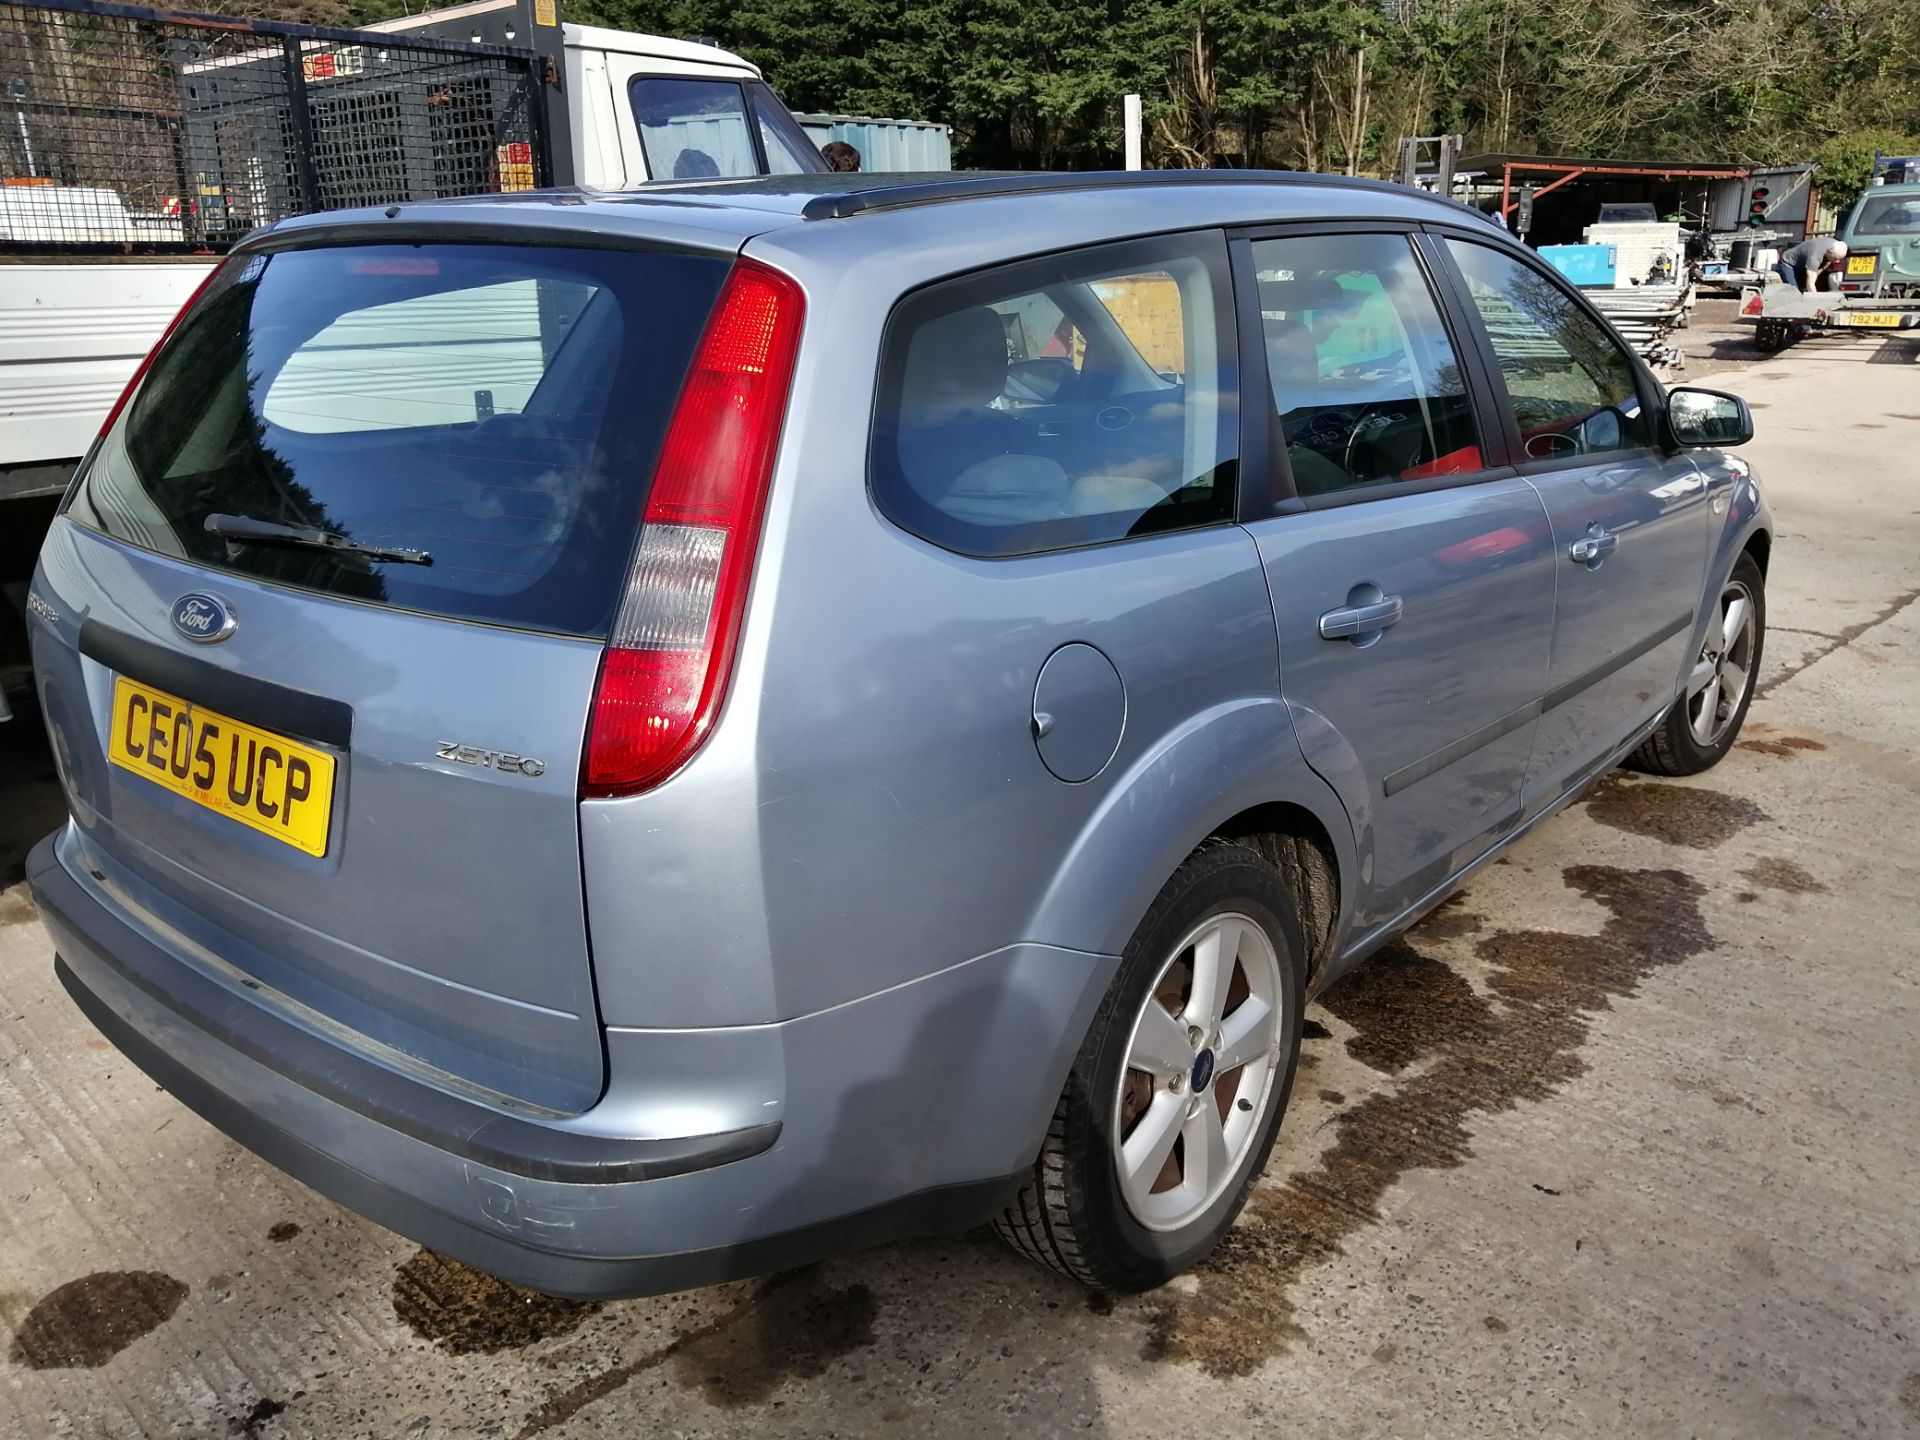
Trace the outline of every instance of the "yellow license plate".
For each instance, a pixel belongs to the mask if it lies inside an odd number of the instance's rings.
[[[1847,275],[1872,275],[1876,269],[1877,257],[1872,255],[1852,256],[1848,258],[1846,271]]]
[[[123,677],[115,677],[109,757],[114,764],[209,809],[314,856],[325,856],[328,844],[336,759],[323,751],[252,726]]]
[[[1896,328],[1900,326],[1902,317],[1896,313],[1872,312],[1857,312],[1855,313],[1843,313],[1836,318],[1843,324],[1854,327],[1875,328]]]

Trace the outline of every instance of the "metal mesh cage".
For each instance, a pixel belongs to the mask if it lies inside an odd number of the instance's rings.
[[[174,15],[89,0],[34,0],[0,7],[0,248],[220,249],[253,227],[300,212],[530,188],[542,178],[533,53],[363,32]]]

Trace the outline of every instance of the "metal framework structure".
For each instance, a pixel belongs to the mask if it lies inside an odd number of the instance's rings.
[[[1607,160],[1558,159],[1546,157],[1485,157],[1497,164],[1502,176],[1501,217],[1511,214],[1518,203],[1512,195],[1515,177],[1536,174],[1556,177],[1532,190],[1534,200],[1566,184],[1587,175],[1625,176],[1664,179],[1678,178],[1745,179],[1750,168],[1735,164],[1718,165],[1683,162],[1626,162]],[[1494,164],[1483,164],[1478,158],[1461,162],[1461,169],[1493,169]]]
[[[551,182],[546,58],[528,50],[409,36],[160,11],[102,0],[7,0],[0,13],[0,248],[154,253],[221,250],[252,228],[296,213],[530,188]]]

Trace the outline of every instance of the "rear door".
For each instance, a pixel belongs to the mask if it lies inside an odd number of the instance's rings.
[[[1494,362],[1500,414],[1524,475],[1546,504],[1556,559],[1556,623],[1549,679],[1525,793],[1528,811],[1545,806],[1672,700],[1686,661],[1702,596],[1709,538],[1707,478],[1684,454],[1664,455],[1658,447],[1652,397],[1643,395],[1633,359],[1554,274],[1507,250],[1455,236],[1445,241]]]
[[[1554,579],[1545,512],[1535,491],[1509,470],[1491,467],[1478,411],[1488,398],[1444,314],[1410,233],[1383,228],[1363,233],[1280,233],[1242,243],[1238,286],[1258,308],[1261,343],[1248,366],[1265,361],[1270,493],[1266,509],[1244,520],[1259,544],[1278,627],[1282,685],[1308,759],[1341,793],[1366,856],[1355,913],[1370,929],[1397,916],[1513,825],[1548,663]]]
[[[469,1084],[546,1110],[574,1112],[598,1098],[603,1067],[584,917],[577,809],[580,750],[602,646],[630,558],[642,490],[700,328],[729,264],[724,255],[463,244],[384,244],[258,254],[230,261],[166,347],[100,447],[43,555],[43,579],[63,610],[84,617],[76,655],[44,643],[36,660],[90,865],[182,952],[309,1018]]]

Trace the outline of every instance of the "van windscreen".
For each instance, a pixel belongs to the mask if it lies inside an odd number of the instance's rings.
[[[631,553],[645,487],[693,351],[730,261],[721,255],[482,244],[394,245],[293,250],[230,259],[162,349],[75,488],[71,518],[126,542],[200,565],[368,602],[465,619],[592,637],[605,636]]]

